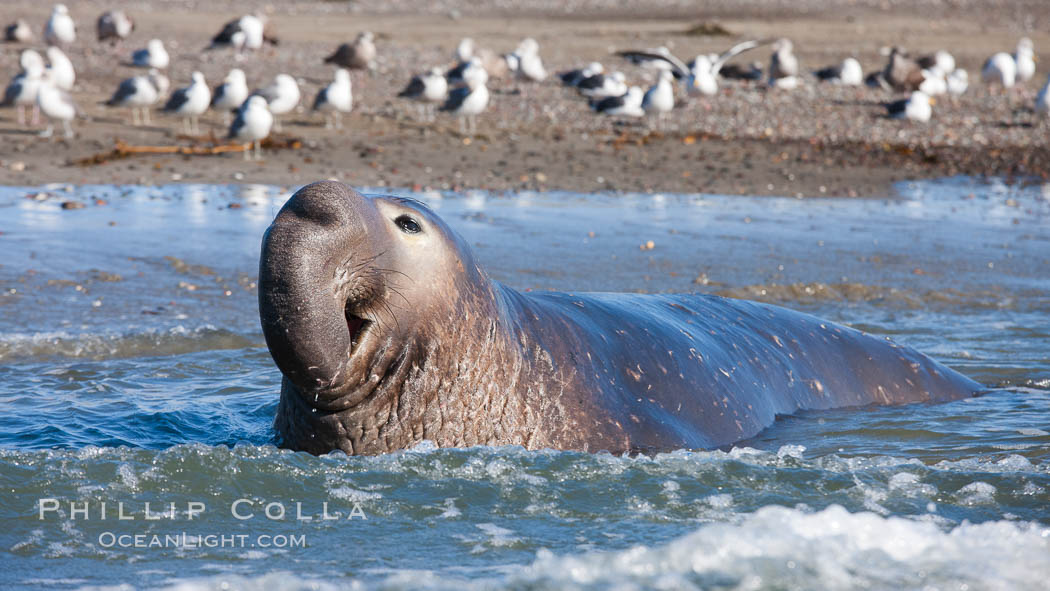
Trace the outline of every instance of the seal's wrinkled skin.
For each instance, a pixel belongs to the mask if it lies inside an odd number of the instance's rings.
[[[284,378],[275,427],[284,446],[319,454],[338,449],[350,454],[376,454],[409,447],[428,439],[443,447],[487,444],[624,453],[720,447],[757,434],[779,415],[806,409],[951,400],[976,395],[982,386],[909,348],[776,306],[712,296],[540,293],[523,294],[489,279],[464,241],[422,203],[397,197],[365,196],[338,182],[319,182],[300,189],[281,210],[264,237],[260,267],[260,314],[267,345]]]

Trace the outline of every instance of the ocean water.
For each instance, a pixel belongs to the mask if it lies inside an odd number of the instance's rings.
[[[755,438],[727,449],[626,457],[514,448],[435,449],[431,444],[379,457],[315,456],[274,448],[271,425],[280,383],[258,327],[255,282],[261,233],[294,187],[189,185],[0,187],[0,523],[0,588],[7,589],[769,589],[1046,589],[1050,578],[1050,188],[957,178],[901,186],[899,200],[741,198],[700,195],[416,193],[468,239],[495,278],[522,289],[716,293],[777,303],[911,344],[995,390],[986,396],[947,404],[809,412],[782,418]]]

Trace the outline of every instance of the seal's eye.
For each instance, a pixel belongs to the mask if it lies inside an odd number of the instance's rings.
[[[421,227],[418,222],[408,215],[403,215],[398,217],[394,220],[397,226],[404,232],[409,234],[413,234],[421,232]]]

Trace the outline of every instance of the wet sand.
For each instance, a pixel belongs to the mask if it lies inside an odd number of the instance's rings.
[[[68,52],[78,70],[76,139],[49,141],[18,127],[13,109],[0,110],[0,178],[5,184],[76,183],[253,182],[294,185],[321,178],[338,178],[356,185],[507,190],[523,188],[587,191],[659,191],[798,196],[891,194],[896,181],[961,174],[1050,179],[1050,124],[1038,120],[1030,108],[1050,62],[1050,4],[1029,2],[968,3],[792,3],[793,9],[780,2],[715,3],[701,12],[685,3],[659,1],[634,10],[607,2],[531,3],[525,8],[499,2],[430,4],[423,13],[408,2],[289,2],[267,7],[280,43],[237,62],[230,50],[200,51],[225,20],[266,5],[250,2],[223,3],[220,13],[208,2],[139,2],[126,8],[138,25],[123,47],[112,48],[94,41],[94,19],[111,5],[90,1],[70,5],[81,35]],[[855,55],[867,71],[882,67],[879,47],[898,43],[919,54],[947,48],[971,75],[971,90],[958,100],[942,99],[934,106],[934,119],[926,125],[885,119],[882,104],[899,96],[878,89],[822,86],[809,74],[796,92],[769,91],[760,85],[728,81],[714,98],[686,100],[684,93],[668,125],[656,131],[645,120],[623,120],[592,114],[584,101],[552,78],[538,86],[493,79],[491,105],[473,139],[460,135],[455,118],[440,114],[434,123],[418,121],[416,105],[395,97],[413,74],[434,65],[449,66],[454,45],[467,34],[495,52],[510,52],[525,35],[537,38],[547,68],[551,73],[597,60],[626,73],[630,82],[647,87],[652,74],[609,55],[614,50],[667,45],[684,60],[701,52],[720,51],[745,38],[790,36],[806,72]],[[215,87],[231,66],[245,69],[251,86],[262,87],[279,71],[299,77],[306,108],[332,72],[320,59],[364,29],[376,32],[380,56],[375,73],[354,75],[355,110],[341,131],[324,129],[323,118],[304,109],[286,119],[283,136],[302,139],[301,149],[267,152],[262,163],[246,163],[239,154],[208,156],[139,156],[85,165],[76,162],[111,150],[116,140],[148,146],[195,145],[194,140],[176,135],[178,119],[157,115],[152,126],[133,128],[126,124],[128,113],[100,106],[122,79],[142,72],[119,64],[152,37],[164,39],[173,58],[168,74],[177,88],[198,68]],[[1004,95],[979,83],[979,66],[994,51],[1011,51],[1020,35],[1031,36],[1040,59],[1035,80]],[[26,18],[39,32],[51,7],[17,0],[0,6],[0,22]],[[0,56],[0,70],[8,78],[16,72],[19,46],[8,44]],[[727,36],[694,36],[686,31],[698,22],[717,22],[731,33]],[[204,130],[221,138],[225,133],[220,114],[208,113]],[[768,61],[769,48],[761,48],[733,62]]]

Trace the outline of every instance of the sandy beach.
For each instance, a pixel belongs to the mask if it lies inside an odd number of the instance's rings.
[[[1038,2],[715,2],[700,9],[688,2],[657,2],[630,9],[613,2],[434,3],[422,10],[409,2],[233,2],[220,4],[156,0],[122,6],[137,21],[133,35],[118,48],[94,39],[94,21],[101,12],[122,3],[70,2],[80,37],[67,52],[78,70],[76,138],[49,140],[18,126],[13,109],[0,110],[0,178],[4,184],[77,183],[257,182],[291,186],[323,178],[337,178],[356,185],[448,189],[707,192],[731,194],[811,196],[885,196],[895,182],[957,174],[1002,176],[1020,180],[1050,179],[1050,122],[1040,122],[1031,108],[1050,61],[1050,5]],[[612,55],[612,51],[665,45],[686,61],[701,52],[718,52],[745,38],[791,37],[806,75],[796,91],[770,91],[761,84],[726,81],[716,97],[690,100],[681,91],[669,124],[658,130],[648,122],[595,115],[575,92],[562,87],[555,77],[530,85],[506,79],[491,80],[492,100],[473,138],[459,134],[456,118],[441,113],[433,123],[418,120],[416,104],[395,97],[413,75],[432,66],[451,66],[453,48],[464,35],[498,53],[509,52],[526,36],[537,38],[546,68],[553,73],[597,60],[626,73],[630,82],[647,88],[653,74]],[[203,145],[226,134],[220,114],[209,112],[203,120],[204,138],[178,136],[179,119],[158,115],[149,127],[128,126],[129,112],[100,105],[123,79],[142,72],[121,63],[153,37],[163,39],[173,57],[168,73],[174,88],[186,84],[192,71],[201,70],[213,88],[234,65],[245,70],[251,87],[262,87],[281,71],[298,77],[304,97],[299,112],[286,118],[282,138],[299,140],[300,148],[266,152],[262,162],[245,162],[238,153],[206,156],[152,155],[88,160],[111,151],[116,141],[142,146]],[[883,104],[901,96],[885,90],[822,85],[808,72],[855,55],[867,72],[882,68],[881,47],[898,44],[919,55],[946,48],[970,74],[970,90],[960,98],[938,100],[928,125],[887,119]],[[375,72],[354,74],[355,107],[342,130],[324,129],[323,117],[308,111],[314,95],[332,76],[321,58],[365,29],[376,33],[379,55]],[[253,10],[266,12],[281,43],[236,61],[232,50],[201,51],[225,21]],[[980,83],[980,65],[995,51],[1012,51],[1021,35],[1033,38],[1040,69],[1030,83],[1003,94]],[[0,6],[0,22],[25,18],[37,32],[36,48],[51,5],[14,0]],[[5,81],[16,73],[20,44],[4,44],[0,62]],[[697,35],[689,32],[699,23],[718,23],[728,35]],[[737,63],[769,62],[768,46],[735,58]]]

